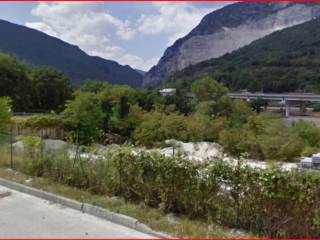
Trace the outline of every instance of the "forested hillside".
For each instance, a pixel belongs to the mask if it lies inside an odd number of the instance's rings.
[[[167,49],[157,65],[151,68],[146,74],[143,81],[144,86],[158,86],[169,76],[188,67],[213,58],[217,58],[247,45],[278,30],[285,29],[311,20],[319,17],[320,11],[320,7],[319,3],[302,2],[237,2],[207,14],[201,21],[191,32],[184,37],[179,39],[171,46]]]
[[[61,40],[36,30],[32,29],[5,21],[0,20],[0,51],[17,56],[30,64],[40,66],[48,66],[53,67],[62,71],[68,76],[73,84],[78,85],[89,79],[95,79],[111,83],[122,84],[126,84],[135,87],[141,86],[143,76],[129,66],[123,66],[114,61],[104,59],[99,57],[89,56],[78,47],[67,43]]]
[[[169,79],[166,84],[171,86],[188,87],[196,75],[209,74],[219,81],[223,83],[232,90],[248,89],[252,91],[277,92],[310,91],[320,91],[320,19],[316,19],[311,21],[291,28],[276,32],[256,41],[249,45],[231,53],[216,59],[212,59],[187,68]]]

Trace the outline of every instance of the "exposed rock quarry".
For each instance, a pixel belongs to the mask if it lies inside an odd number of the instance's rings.
[[[211,142],[189,142],[187,143],[175,140],[167,140],[165,144],[171,145],[171,147],[149,149],[141,148],[133,148],[134,153],[138,155],[141,151],[156,152],[165,156],[170,157],[174,155],[178,155],[186,160],[193,161],[205,161],[213,158],[217,158],[221,159],[229,164],[234,165],[238,163],[238,159],[231,158],[224,154],[223,149],[219,144]],[[76,146],[61,140],[56,140],[46,139],[44,142],[44,150],[55,153],[66,152],[70,158],[74,158],[76,153]],[[80,156],[84,158],[88,158],[92,160],[97,160],[104,159],[104,155],[109,151],[117,151],[123,146],[114,144],[106,146],[98,144],[96,144],[88,151],[80,150]],[[265,169],[270,165],[266,162],[247,159],[242,163],[245,165],[254,168],[258,168]],[[19,141],[13,144],[14,154],[22,154],[26,152],[23,142]],[[274,163],[284,170],[290,170],[298,167],[297,163],[285,163],[277,162],[279,163]]]
[[[172,157],[174,155],[179,155],[186,159],[190,160],[201,161],[217,157],[218,158],[222,158],[223,156],[223,149],[219,144],[210,142],[199,142],[195,143],[191,142],[186,143],[184,142],[173,140],[167,140],[166,143],[169,144],[173,145],[173,147],[169,147],[158,149],[154,149],[150,151],[155,151],[159,153],[168,157]]]
[[[221,159],[229,164],[234,166],[238,164],[238,159],[231,158],[224,154],[222,146],[216,143],[210,142],[200,142],[192,143],[194,142],[185,143],[180,141],[172,140],[167,140],[166,143],[172,145],[173,147],[162,148],[158,149],[152,149],[149,151],[154,151],[166,156],[170,157],[174,154],[178,154],[182,157],[187,160],[198,161],[205,161],[213,158],[217,158]],[[268,162],[252,160],[253,159],[245,159],[242,164],[249,167],[254,168],[266,169],[270,165]],[[275,162],[273,164],[278,166],[283,170],[288,171],[296,168],[299,166],[295,163]]]
[[[45,139],[44,141],[43,139],[44,146],[44,150],[47,151],[57,152],[60,151],[75,151],[76,146],[67,143],[67,142],[60,140],[49,139]],[[23,142],[22,141],[18,141],[13,144],[13,150],[14,154],[21,154],[25,153],[26,150]]]
[[[197,27],[192,30],[188,35],[176,41],[172,46],[167,49],[157,65],[150,69],[145,76],[143,86],[157,86],[166,78],[172,74],[189,66],[209,59],[218,57],[244,46],[275,31],[290,27],[317,18],[320,14],[320,3],[280,3],[242,3],[233,4],[211,13],[205,16]]]

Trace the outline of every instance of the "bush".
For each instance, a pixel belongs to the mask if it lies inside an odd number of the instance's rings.
[[[234,156],[239,156],[243,153],[247,153],[250,158],[265,160],[290,161],[294,161],[301,156],[305,149],[305,148],[309,148],[308,152],[310,152],[310,146],[314,151],[317,148],[311,147],[318,143],[318,136],[319,130],[308,123],[301,122],[292,129],[287,128],[282,121],[268,116],[256,115],[247,117],[247,122],[237,127],[226,127],[219,133],[219,142],[224,148],[226,152]]]
[[[172,113],[168,115],[163,113],[157,112],[151,112],[149,113],[145,113],[142,119],[142,121],[139,125],[135,130],[133,134],[133,138],[136,143],[146,146],[153,146],[157,144],[162,142],[167,139],[176,139],[184,141],[188,141],[188,135],[186,127],[185,117],[181,115],[175,114],[177,113]]]
[[[295,123],[292,129],[292,132],[296,134],[303,139],[304,139],[305,143],[313,147],[318,146],[320,143],[320,128],[316,127],[313,123],[304,121],[300,121],[296,123]]]
[[[61,118],[65,119],[64,124],[66,126],[70,140],[75,143],[80,144],[87,144],[89,145],[96,141],[99,138],[101,126],[105,115],[102,110],[101,102],[95,94],[87,92],[78,92],[76,95],[74,100],[70,101],[66,104],[66,108],[62,114]]]
[[[172,212],[193,217],[217,222],[226,226],[246,229],[270,237],[285,237],[289,238],[308,237],[320,238],[320,217],[319,213],[320,205],[320,177],[319,173],[294,170],[290,172],[281,170],[277,168],[253,169],[243,166],[240,161],[236,166],[229,165],[217,159],[213,159],[202,163],[189,161],[177,157],[169,158],[153,153],[140,152],[139,154],[128,148],[110,150],[103,159],[97,160],[86,158],[76,158],[72,159],[63,154],[57,155],[50,154],[38,155],[31,160],[27,160],[29,168],[23,169],[34,175],[50,178],[54,181],[87,190],[97,194],[118,195],[129,201],[142,202],[150,206],[161,209],[166,212]]]
[[[189,140],[196,142],[197,141],[210,141],[214,142],[218,140],[219,133],[220,133],[225,126],[227,121],[226,118],[219,118],[213,119],[208,116],[200,114],[195,114],[186,118],[186,132],[187,130]]]
[[[1,131],[5,124],[9,122],[12,114],[11,106],[11,102],[10,98],[4,97],[0,97],[0,129]]]
[[[320,110],[320,104],[314,104],[313,107],[313,111],[315,112],[319,112]]]

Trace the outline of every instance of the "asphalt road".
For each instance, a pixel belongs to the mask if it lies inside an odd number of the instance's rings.
[[[0,238],[154,238],[148,235],[120,225],[86,214],[79,212],[79,211],[46,201],[42,199],[25,194],[0,186]]]

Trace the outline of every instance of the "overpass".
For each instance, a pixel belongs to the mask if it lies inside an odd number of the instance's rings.
[[[308,103],[320,103],[320,94],[306,93],[263,93],[259,92],[255,93],[245,92],[239,92],[237,93],[230,93],[227,95],[231,98],[236,99],[240,99],[248,101],[254,100],[261,99],[269,101],[278,101],[284,105],[285,107],[285,116],[288,117],[290,116],[290,103],[299,103],[303,104]]]

